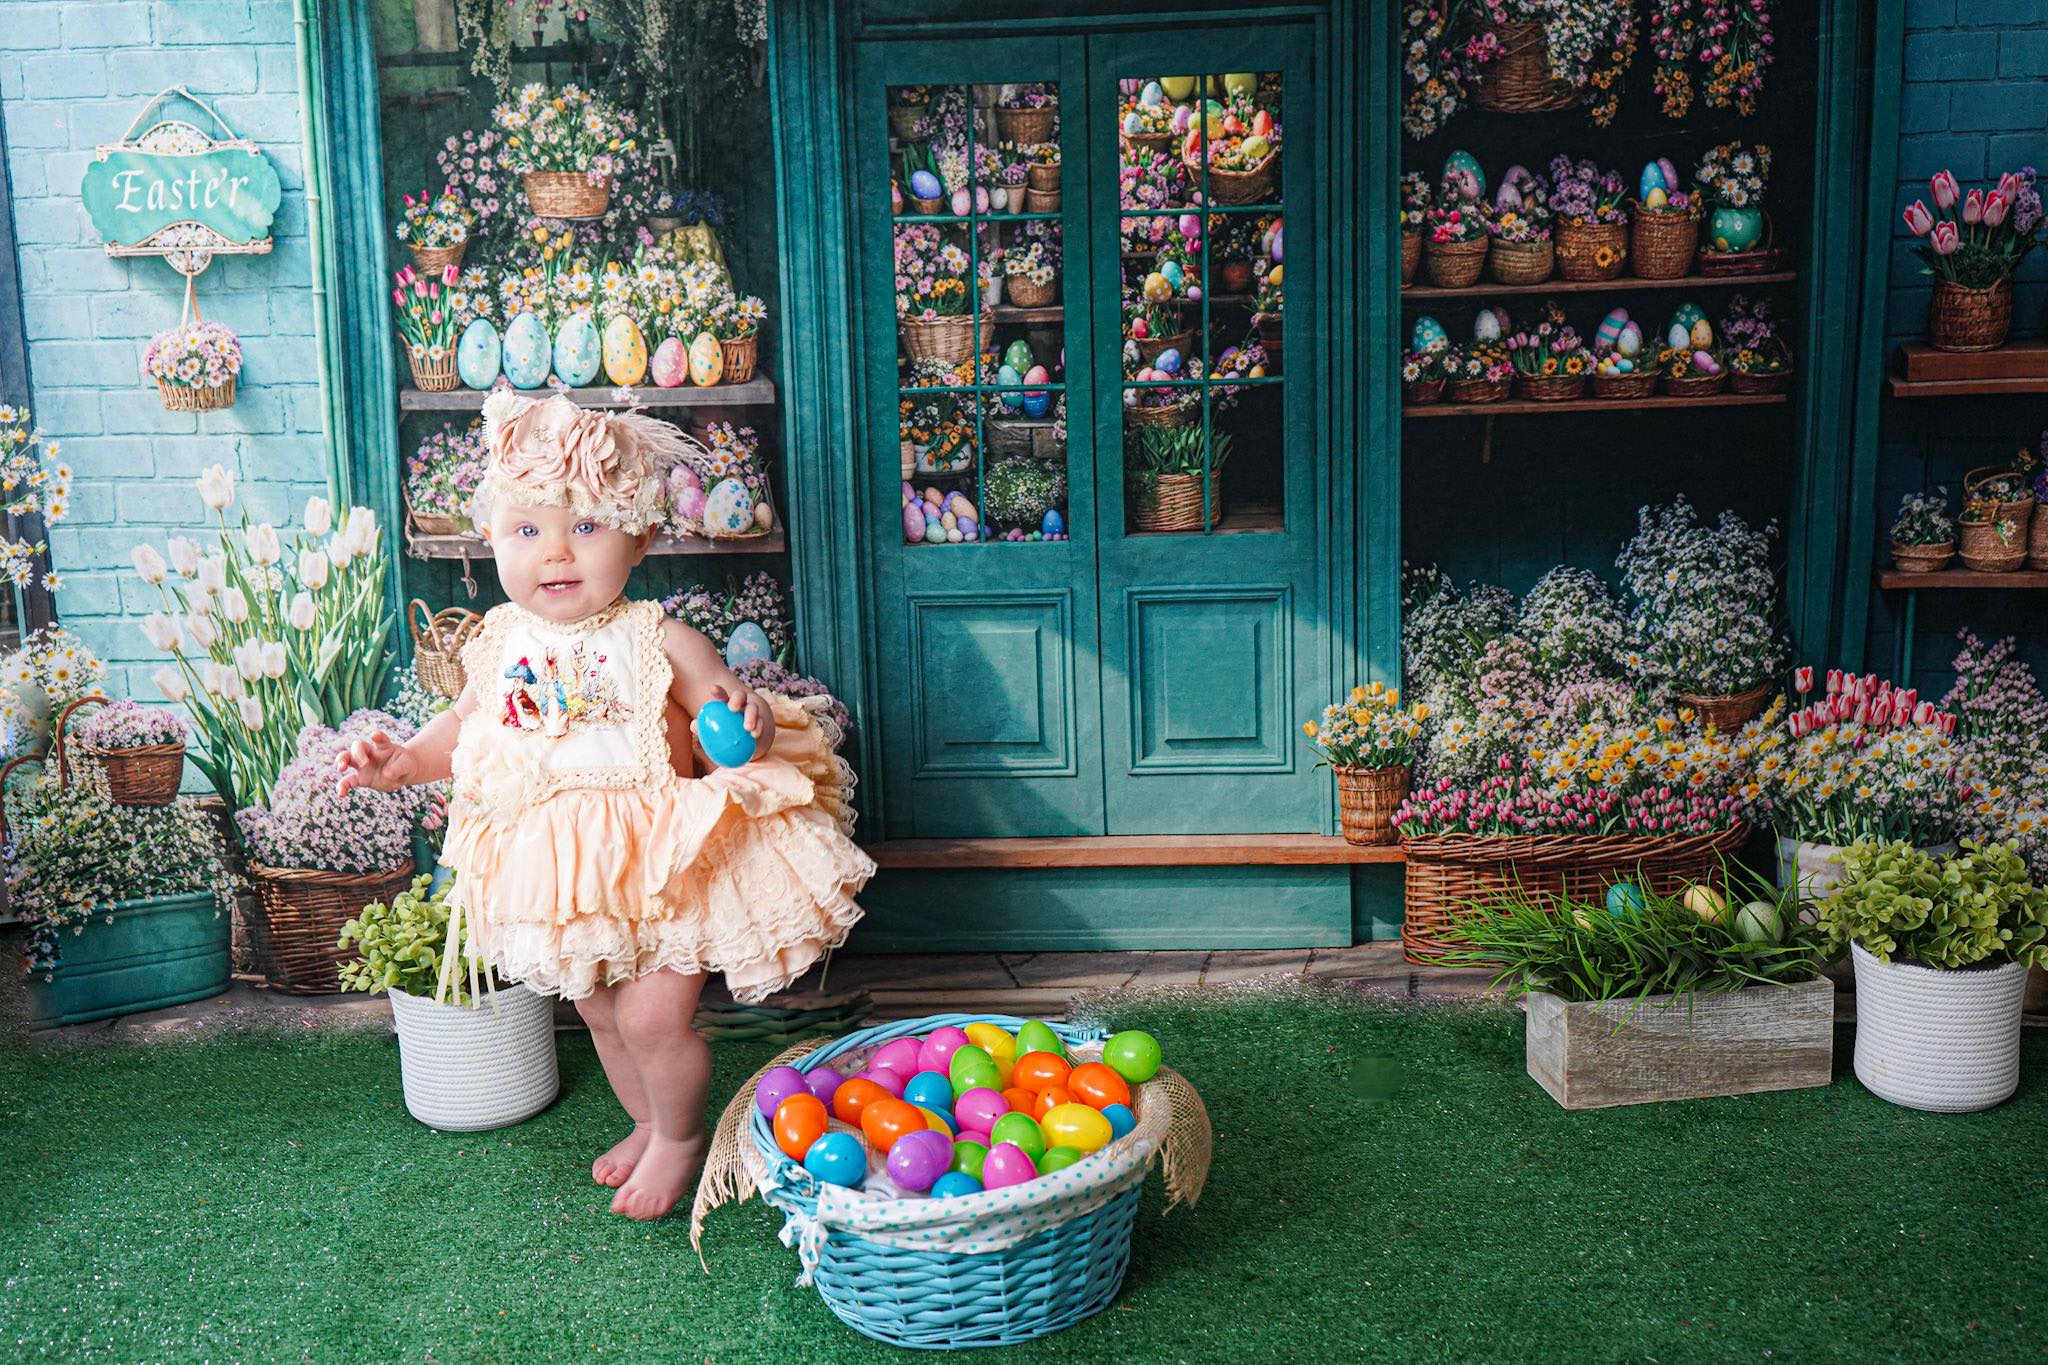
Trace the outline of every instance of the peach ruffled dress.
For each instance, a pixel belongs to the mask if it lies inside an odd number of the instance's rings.
[[[619,601],[595,615],[563,626],[510,603],[493,608],[462,658],[479,703],[462,727],[453,758],[454,793],[442,859],[455,873],[450,895],[470,923],[471,955],[508,978],[569,1000],[664,967],[684,972],[722,972],[735,999],[753,1002],[784,988],[845,937],[862,912],[853,898],[875,866],[850,838],[852,771],[835,755],[828,725],[805,704],[767,692],[777,735],[768,757],[699,778],[682,777],[671,764],[666,706],[672,672],[660,643],[664,617],[657,603]]]

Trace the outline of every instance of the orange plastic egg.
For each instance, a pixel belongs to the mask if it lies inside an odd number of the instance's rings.
[[[777,1146],[793,1160],[802,1161],[810,1148],[827,1130],[828,1119],[824,1103],[813,1095],[805,1093],[789,1096],[776,1109],[773,1125]]]
[[[1014,1075],[1015,1085],[1035,1093],[1056,1085],[1063,1085],[1072,1070],[1071,1064],[1056,1054],[1048,1052],[1032,1052],[1018,1058]]]
[[[1020,1086],[1013,1086],[1002,1091],[1002,1097],[1013,1112],[1033,1114],[1037,1096],[1034,1091]]]
[[[869,1103],[864,1108],[859,1124],[874,1150],[887,1153],[898,1139],[914,1132],[927,1130],[928,1124],[924,1113],[915,1105],[885,1096]]]
[[[1075,1099],[1099,1110],[1113,1104],[1130,1105],[1131,1097],[1128,1083],[1111,1068],[1101,1062],[1088,1062],[1076,1067],[1068,1080],[1067,1085]]]
[[[1051,1085],[1039,1092],[1033,1105],[1029,1111],[1034,1118],[1042,1119],[1050,1110],[1060,1105],[1074,1102],[1075,1098],[1064,1085]]]
[[[875,1100],[892,1098],[884,1088],[872,1081],[860,1078],[851,1078],[840,1085],[833,1095],[832,1112],[842,1122],[857,1126],[861,1124],[864,1109]]]

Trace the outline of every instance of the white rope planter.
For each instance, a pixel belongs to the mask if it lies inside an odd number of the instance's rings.
[[[2018,1085],[2022,1003],[2027,973],[2024,964],[2013,962],[1989,969],[1939,970],[1901,962],[1882,963],[1857,943],[1851,943],[1857,990],[1857,1025],[1853,1070],[1870,1091],[1901,1106],[1934,1112],[1971,1112],[1992,1107],[2011,1097]]]
[[[546,1109],[559,1092],[552,1000],[520,984],[488,994],[475,1008],[452,1006],[397,991],[389,991],[399,1041],[403,1090],[407,1110],[421,1123],[441,1131],[482,1131],[516,1124]]]

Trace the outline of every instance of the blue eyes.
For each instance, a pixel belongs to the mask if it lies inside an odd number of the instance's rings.
[[[523,524],[517,528],[515,534],[523,538],[531,538],[539,534],[538,528],[530,524]],[[573,529],[578,534],[593,534],[598,526],[593,522],[586,521],[577,524]]]

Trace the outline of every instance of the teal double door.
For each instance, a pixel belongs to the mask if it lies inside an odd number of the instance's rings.
[[[1318,272],[1316,25],[1304,19],[1229,32],[1188,27],[1147,35],[865,42],[857,46],[858,297],[872,582],[866,585],[885,768],[882,808],[888,838],[1319,832],[1329,828],[1331,796],[1301,730],[1334,694],[1327,523]]]

